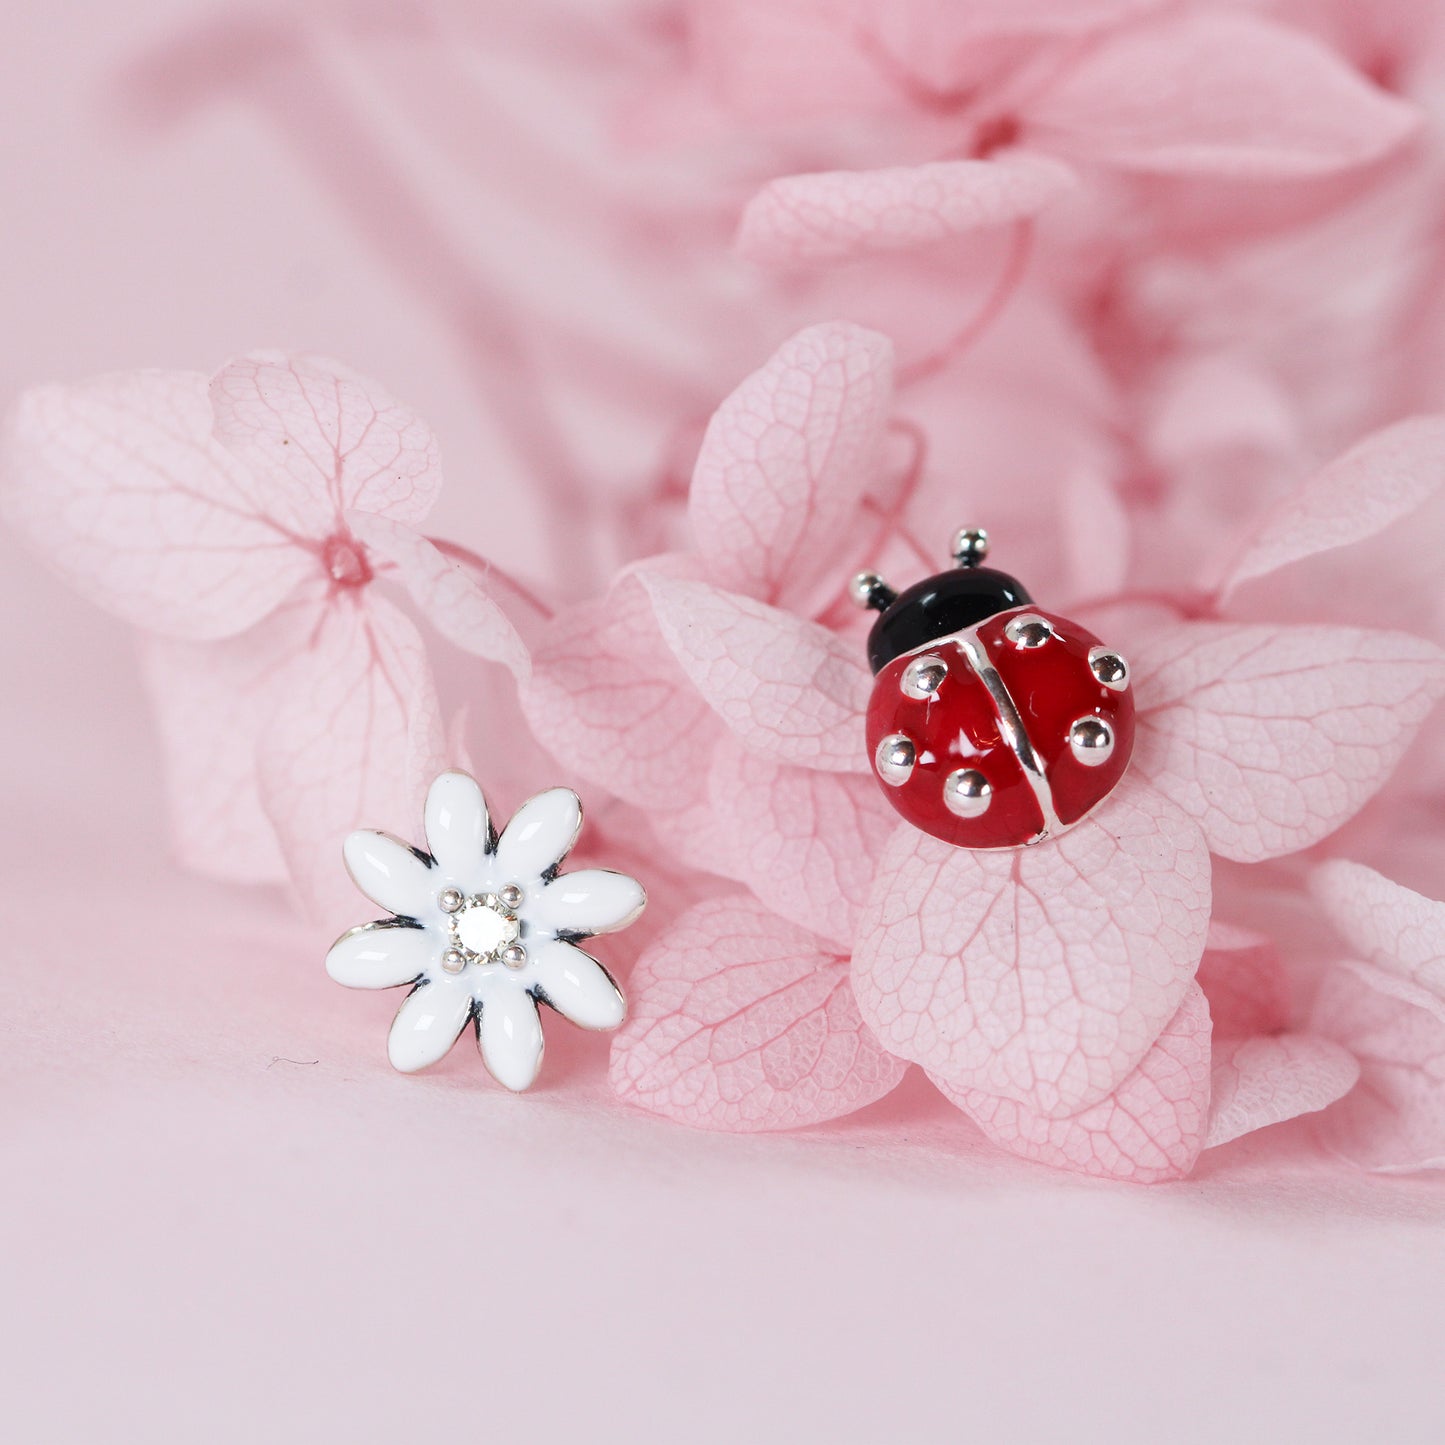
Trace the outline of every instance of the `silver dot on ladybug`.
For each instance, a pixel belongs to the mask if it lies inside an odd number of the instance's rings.
[[[936,694],[947,675],[947,664],[936,655],[926,654],[911,661],[900,678],[899,686],[904,695],[916,700],[929,700]]]
[[[499,891],[498,897],[503,904],[510,909],[514,909],[523,901],[524,895],[523,891],[517,884],[508,884]]]
[[[458,948],[447,948],[441,956],[441,966],[444,971],[453,974],[460,973],[467,963],[466,955]]]
[[[1111,755],[1114,745],[1114,732],[1107,722],[1097,717],[1087,716],[1078,719],[1071,725],[1069,736],[1070,750],[1075,759],[1086,766],[1095,767],[1102,765]]]
[[[1124,658],[1112,650],[1102,646],[1091,647],[1088,657],[1088,664],[1095,678],[1103,685],[1113,691],[1120,692],[1127,688],[1129,680],[1128,667]]]
[[[438,903],[443,912],[454,913],[460,909],[465,900],[463,894],[455,888],[448,888],[439,893]]]
[[[945,805],[952,813],[962,818],[977,818],[986,812],[992,800],[992,787],[986,777],[976,769],[960,769],[950,773],[943,785],[943,797]]]
[[[525,949],[522,945],[513,943],[500,951],[499,960],[507,967],[511,969],[519,969],[526,965],[527,959],[527,954]]]
[[[883,781],[894,787],[902,786],[911,777],[916,760],[916,750],[913,742],[906,734],[896,733],[882,738],[875,751],[875,763],[878,774]]]
[[[1005,626],[1004,635],[1013,646],[1020,649],[1032,649],[1042,646],[1054,636],[1054,629],[1046,619],[1033,614],[1024,614],[1010,620]]]

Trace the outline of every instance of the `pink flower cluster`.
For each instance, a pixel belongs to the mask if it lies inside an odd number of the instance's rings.
[[[8,422],[6,512],[80,590],[141,629],[183,863],[223,879],[290,882],[328,913],[339,837],[361,823],[409,834],[426,780],[470,747],[488,784],[519,795],[568,777],[602,800],[600,836],[632,840],[657,913],[610,1066],[621,1098],[693,1126],[760,1131],[837,1119],[891,1092],[913,1062],[1000,1147],[1048,1164],[1135,1182],[1182,1177],[1206,1149],[1306,1113],[1329,1148],[1371,1169],[1445,1166],[1445,902],[1445,664],[1445,276],[1438,261],[1445,222],[1445,20],[1432,5],[1132,0],[716,0],[575,15],[568,45],[505,9],[481,16],[434,0],[388,26],[386,6],[238,39],[235,21],[190,37],[139,67],[131,83],[170,117],[219,78],[280,120],[303,154],[321,113],[330,136],[368,133],[362,74],[423,156],[443,150],[469,181],[440,202],[359,146],[327,149],[349,214],[451,325],[550,525],[554,575],[527,588],[492,563],[487,535],[440,542],[420,531],[442,485],[435,439],[410,410],[334,362],[258,352],[204,375],[143,372],[30,392]],[[900,823],[869,772],[862,725],[871,679],[846,581],[867,566],[902,586],[943,566],[946,539],[963,523],[987,526],[1000,564],[1129,657],[1140,719],[1133,766],[1105,807],[1062,838],[1013,854],[954,850]],[[479,197],[520,222],[479,238],[463,222]],[[506,105],[515,73],[530,77],[526,125]]]

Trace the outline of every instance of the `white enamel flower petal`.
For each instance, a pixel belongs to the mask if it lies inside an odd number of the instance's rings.
[[[408,926],[373,924],[350,930],[335,943],[326,957],[326,969],[332,979],[348,987],[378,989],[398,986],[412,981],[436,960],[439,947],[435,936],[424,929]]]
[[[623,1021],[626,1010],[622,993],[605,969],[586,952],[560,940],[551,940],[534,946],[530,952],[529,976],[552,1007],[576,1025],[593,1030],[615,1030]]]
[[[515,978],[496,976],[486,981],[480,996],[481,1012],[478,1033],[479,1048],[486,1067],[499,1082],[514,1092],[524,1091],[535,1081],[542,1062],[544,1041],[536,1003]]]
[[[497,847],[497,871],[500,877],[524,885],[539,878],[558,865],[574,845],[581,826],[581,805],[577,795],[568,788],[553,788],[536,795],[522,804],[503,831]]]
[[[433,905],[435,890],[434,872],[413,849],[388,834],[360,829],[348,835],[343,848],[346,866],[358,888],[375,903],[392,913],[407,917],[421,917]]]
[[[429,850],[449,882],[469,893],[482,891],[485,885],[484,877],[489,831],[488,808],[481,788],[471,776],[459,771],[448,771],[439,775],[431,785],[425,806],[425,830]]]
[[[439,976],[410,993],[396,1015],[388,1039],[388,1055],[393,1066],[401,1072],[415,1072],[439,1061],[450,1049],[467,1023],[472,1003],[470,990],[455,979]]]
[[[541,930],[580,937],[617,930],[634,921],[646,904],[646,894],[639,882],[626,874],[607,869],[584,869],[560,875],[543,886],[539,894],[529,902],[527,917],[530,925]]]

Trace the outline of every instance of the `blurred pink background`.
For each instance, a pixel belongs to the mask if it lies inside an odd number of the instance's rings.
[[[1341,1174],[1309,1148],[1305,1126],[1259,1161],[1252,1139],[1209,1153],[1191,1181],[1152,1191],[1097,1185],[1007,1159],[917,1081],[852,1121],[788,1136],[740,1138],[693,1133],[608,1101],[604,1040],[556,1033],[542,1085],[525,1099],[477,1086],[470,1056],[409,1080],[386,1071],[376,1047],[393,1000],[340,995],[324,976],[316,943],[269,891],[248,894],[186,879],[168,861],[153,739],[126,629],[73,596],[0,531],[5,948],[1,968],[5,1266],[0,1312],[0,1416],[14,1441],[386,1440],[472,1433],[530,1440],[1430,1440],[1438,1430],[1438,1369],[1445,1332],[1445,1194],[1436,1180]],[[317,165],[222,83],[180,123],[149,128],[121,100],[122,71],[214,11],[208,0],[154,0],[146,6],[58,2],[8,19],[0,66],[8,113],[0,391],[142,364],[204,370],[253,345],[317,351],[343,358],[411,402],[438,432],[449,477],[437,530],[481,547],[503,516],[518,572],[546,575],[548,527],[518,483],[525,471],[477,403],[477,377],[437,312],[401,283],[317,180]]]

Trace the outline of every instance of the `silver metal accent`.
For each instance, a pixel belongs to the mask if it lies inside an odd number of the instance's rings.
[[[980,817],[986,812],[991,802],[992,794],[991,784],[981,772],[973,769],[959,769],[949,774],[943,785],[943,800],[949,810],[957,816],[967,819]]]
[[[487,893],[464,901],[463,908],[452,914],[448,920],[451,945],[443,956],[443,967],[449,972],[459,972],[463,964],[496,962],[518,938],[522,926],[514,913],[506,906],[499,894]],[[501,923],[501,937],[494,947],[481,951],[468,942],[463,933],[469,919],[484,913],[494,916]],[[449,968],[446,959],[454,954],[461,958],[461,964]]]
[[[1114,733],[1107,721],[1091,715],[1079,718],[1071,725],[1069,733],[1069,744],[1072,755],[1080,763],[1089,767],[1101,766],[1111,756],[1114,745]]]
[[[454,913],[461,909],[465,901],[464,895],[458,890],[454,888],[447,888],[441,892],[438,898],[438,903],[443,912]]]
[[[468,961],[466,953],[460,948],[453,947],[445,950],[441,957],[441,966],[443,970],[451,974],[460,973],[465,967]]]
[[[1020,764],[1041,812],[1044,827],[1029,843],[1037,843],[1060,831],[1061,826],[1053,805],[1052,793],[1042,763],[1033,749],[1020,715],[1000,676],[976,636],[961,634],[957,640],[975,673],[988,691],[999,719],[1001,733]]]
[[[527,963],[527,955],[526,950],[522,945],[514,943],[502,949],[498,957],[505,966],[512,969],[519,969]]]
[[[906,734],[896,733],[882,738],[875,751],[875,765],[879,777],[890,786],[897,787],[907,782],[912,774],[916,760],[916,750],[913,742]]]
[[[523,890],[515,883],[505,885],[499,892],[498,897],[501,903],[509,910],[514,910],[522,903],[524,896]]]
[[[967,568],[974,567],[982,564],[988,555],[989,545],[987,532],[982,528],[961,528],[955,533],[951,546],[951,553],[956,566]]]
[[[904,695],[915,700],[927,700],[933,697],[947,676],[947,665],[944,660],[933,654],[924,654],[910,661],[900,678],[899,687]]]
[[[850,581],[848,589],[850,599],[858,608],[867,609],[872,607],[875,594],[887,585],[877,572],[863,571],[855,575]]]
[[[1121,655],[1111,649],[1097,644],[1089,650],[1088,665],[1096,680],[1112,691],[1121,692],[1129,687],[1129,672],[1127,663]]]
[[[1044,645],[1055,635],[1053,627],[1046,619],[1031,613],[1025,613],[1014,617],[1004,626],[1005,639],[1017,649],[1033,649]]]

